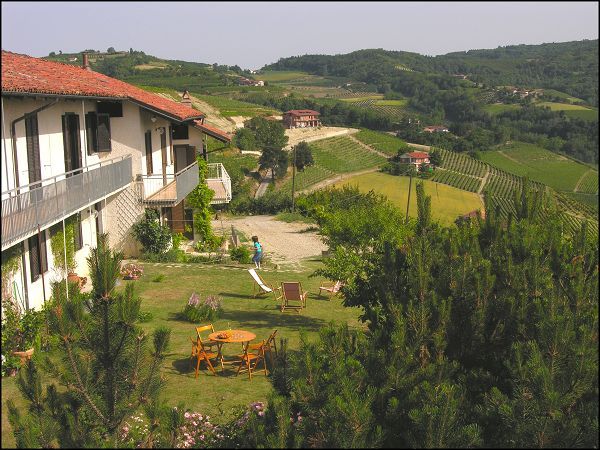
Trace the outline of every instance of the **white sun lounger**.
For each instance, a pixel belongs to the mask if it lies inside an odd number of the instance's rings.
[[[255,297],[261,294],[266,294],[274,292],[274,289],[265,282],[256,271],[254,268],[248,269],[248,271],[254,280],[253,289],[253,296]],[[256,292],[256,287],[258,284],[258,292]]]

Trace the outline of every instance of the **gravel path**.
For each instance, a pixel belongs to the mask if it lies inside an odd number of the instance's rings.
[[[327,246],[322,241],[320,236],[313,231],[305,231],[312,226],[307,224],[297,223],[291,223],[275,220],[273,216],[246,216],[238,218],[224,218],[222,222],[225,232],[229,235],[232,224],[236,230],[241,231],[248,239],[253,235],[257,235],[265,250],[265,257],[273,263],[282,266],[291,266],[299,269],[303,267],[301,260],[309,257],[320,256],[322,251],[327,250]],[[221,220],[212,222],[214,231],[218,233],[221,228]]]

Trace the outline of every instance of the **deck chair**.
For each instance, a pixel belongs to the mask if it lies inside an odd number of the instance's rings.
[[[329,296],[328,300],[331,300],[332,297],[338,294],[341,288],[344,284],[343,282],[338,280],[333,283],[334,284],[329,286],[324,283],[322,283],[323,285],[319,287],[319,296],[321,296],[321,292],[324,291],[329,292]]]
[[[306,300],[307,292],[304,292],[300,282],[282,282],[280,290],[281,294],[277,297],[277,300],[281,300],[281,311],[283,312],[287,309],[292,309],[298,312],[303,308],[306,307]]]
[[[248,271],[254,280],[253,289],[253,295],[254,299],[258,295],[273,293],[275,295],[275,289],[264,281],[256,271],[254,268],[248,269]],[[257,291],[258,286],[258,293]]]

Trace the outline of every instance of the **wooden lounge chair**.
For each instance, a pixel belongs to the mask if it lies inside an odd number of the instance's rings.
[[[324,291],[329,292],[329,296],[328,300],[331,300],[332,297],[338,294],[341,288],[344,284],[343,282],[338,280],[338,281],[329,286],[324,283],[322,283],[323,285],[319,287],[319,296],[321,296],[321,292]]]
[[[254,268],[248,269],[248,271],[254,280],[253,289],[253,297],[256,297],[258,295],[273,293],[275,296],[275,288],[265,282],[256,271]],[[257,290],[257,285],[258,287],[258,293]]]
[[[282,312],[288,309],[292,309],[298,312],[303,308],[306,307],[306,300],[307,292],[304,292],[300,282],[281,282],[281,294],[277,298],[277,300],[281,300],[281,310]]]

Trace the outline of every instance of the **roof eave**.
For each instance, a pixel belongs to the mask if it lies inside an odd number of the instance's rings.
[[[121,101],[130,99],[125,97],[107,96],[88,95],[78,94],[59,94],[55,93],[35,92],[13,91],[8,91],[2,90],[1,95],[5,97],[11,96],[34,97],[62,98],[69,99],[79,99],[98,100]]]

